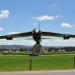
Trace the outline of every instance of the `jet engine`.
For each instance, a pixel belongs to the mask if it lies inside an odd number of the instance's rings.
[[[65,40],[70,38],[70,36],[68,35],[64,35],[63,39]]]
[[[13,37],[11,35],[7,35],[9,36],[6,36],[6,40],[13,40]]]

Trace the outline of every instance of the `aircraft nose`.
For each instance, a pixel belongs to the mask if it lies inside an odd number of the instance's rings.
[[[40,30],[36,29],[36,33]]]

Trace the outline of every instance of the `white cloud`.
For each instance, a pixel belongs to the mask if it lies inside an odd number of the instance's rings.
[[[53,39],[47,40],[43,39],[41,43],[43,47],[44,46],[75,46],[75,39],[65,40],[57,38],[58,39]],[[9,40],[3,39],[0,40],[0,45],[15,45],[13,44],[18,45],[25,45],[32,46],[36,43],[35,42],[32,38],[32,40],[28,40],[26,39],[25,41],[25,38],[14,38],[13,40]],[[8,42],[8,43],[7,44],[7,42]]]
[[[20,32],[10,32],[7,34],[18,34]]]
[[[27,45],[32,46],[36,43],[32,40],[28,40],[26,39],[25,41],[25,38],[14,38],[13,40],[9,40],[3,39],[0,40],[0,45]],[[7,44],[7,42],[8,42],[8,43]]]
[[[53,16],[44,15],[42,16],[34,17],[34,19],[41,21],[53,20],[57,17]]]
[[[65,40],[61,39],[57,38],[59,39],[49,40],[42,40],[42,43],[41,44],[45,46],[75,46],[75,40],[73,39]]]
[[[10,14],[9,10],[1,10],[0,13],[0,19],[8,18]]]
[[[3,31],[5,29],[1,27],[0,26],[0,31]]]
[[[43,21],[54,20],[54,19],[62,17],[62,15],[58,15],[54,16],[42,15],[44,16],[38,16],[33,18],[39,21]]]
[[[61,27],[64,28],[72,28],[73,26],[73,25],[69,23],[63,22],[62,24],[61,22]]]

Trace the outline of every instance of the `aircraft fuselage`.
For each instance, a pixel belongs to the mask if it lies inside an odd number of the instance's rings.
[[[40,44],[41,40],[41,31],[39,30],[40,31],[36,31],[34,28],[33,31],[33,38],[36,43],[36,44]]]

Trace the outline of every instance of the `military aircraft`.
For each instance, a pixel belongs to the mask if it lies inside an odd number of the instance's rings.
[[[42,38],[42,36],[47,36],[58,37],[62,37],[65,41],[65,39],[74,38],[75,38],[75,35],[69,34],[64,34],[60,33],[50,32],[41,31],[40,26],[40,24],[38,30],[37,28],[33,28],[33,30],[28,32],[19,33],[15,34],[11,34],[0,36],[0,40],[1,39],[13,40],[13,38],[17,38],[20,37],[18,38],[23,37],[27,37],[32,36],[33,39],[36,43],[35,47],[38,47],[33,50],[36,50],[37,48],[40,49],[40,45],[42,39],[46,39],[47,38]],[[38,44],[39,46],[37,46]]]
[[[65,41],[65,39],[74,38],[75,38],[75,35],[69,34],[65,34],[52,32],[48,32],[42,31],[39,29],[37,30],[35,27],[32,31],[26,32],[21,33],[11,34],[0,36],[0,39],[13,40],[13,38],[27,37],[32,36],[34,41],[37,43],[35,44],[40,44],[40,43],[42,39],[46,39],[47,38],[43,38],[40,36],[44,36],[57,37],[62,37]]]

